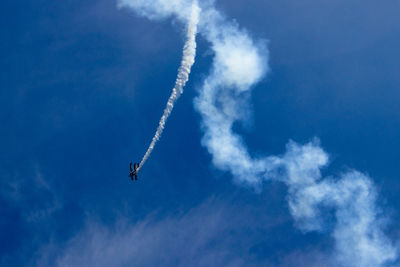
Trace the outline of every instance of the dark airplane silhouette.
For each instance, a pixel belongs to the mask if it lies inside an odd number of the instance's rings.
[[[134,163],[133,169],[132,166],[132,161],[130,164],[130,173],[129,175],[132,181],[133,181],[134,176],[136,181],[137,179],[137,171],[139,167],[139,163]]]

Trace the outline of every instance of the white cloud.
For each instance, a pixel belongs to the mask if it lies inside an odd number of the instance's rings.
[[[51,186],[43,176],[38,166],[35,166],[33,170],[27,170],[28,175],[22,175],[17,173],[2,181],[2,186],[0,192],[1,196],[11,203],[16,207],[21,214],[24,220],[28,223],[39,223],[46,219],[62,207],[61,201],[58,198],[54,193]]]
[[[242,229],[250,223],[259,225],[254,215],[243,207],[240,207],[211,198],[200,205],[182,214],[158,217],[157,214],[150,215],[140,221],[133,223],[125,218],[120,218],[114,226],[106,226],[94,218],[89,218],[84,229],[79,233],[64,246],[57,244],[50,244],[42,248],[39,254],[43,256],[32,265],[39,266],[55,266],[59,267],[70,266],[114,266],[118,267],[123,266],[272,266],[267,262],[249,261],[249,250],[253,243],[260,236],[247,232],[243,233]],[[262,227],[270,227],[281,222],[279,218],[274,218]],[[237,209],[243,210],[238,214]],[[252,220],[248,219],[252,216]]]

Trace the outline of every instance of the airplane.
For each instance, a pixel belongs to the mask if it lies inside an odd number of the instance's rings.
[[[136,181],[137,179],[137,172],[139,167],[139,163],[134,163],[133,169],[132,166],[132,161],[130,164],[130,172],[129,176],[133,182],[133,178],[134,176]]]

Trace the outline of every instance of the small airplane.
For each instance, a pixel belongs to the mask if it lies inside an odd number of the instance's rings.
[[[133,180],[134,176],[136,181],[138,179],[137,176],[137,172],[139,167],[139,163],[134,163],[134,164],[132,169],[132,161],[130,164],[130,172],[129,176],[133,182]]]

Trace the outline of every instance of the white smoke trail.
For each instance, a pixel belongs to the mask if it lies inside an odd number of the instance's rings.
[[[268,69],[264,65],[267,54],[261,45],[255,43],[245,31],[239,29],[236,24],[226,22],[216,10],[209,13],[204,26],[202,20],[199,25],[206,28],[206,37],[212,44],[215,54],[211,74],[206,78],[195,103],[195,107],[201,114],[204,133],[202,143],[212,155],[213,164],[223,170],[230,171],[237,182],[257,188],[266,179],[282,181],[288,186],[288,198],[290,211],[298,227],[304,231],[315,231],[326,230],[325,220],[327,211],[334,209],[336,220],[332,235],[335,242],[335,249],[332,253],[332,264],[338,266],[383,266],[397,259],[397,251],[384,233],[384,218],[376,205],[375,188],[370,178],[357,171],[351,171],[336,179],[323,179],[321,169],[327,166],[329,158],[316,140],[303,146],[290,141],[283,156],[272,156],[261,158],[252,158],[241,137],[233,132],[233,124],[246,118],[248,105],[242,99],[247,99],[253,85],[261,79]]]
[[[247,98],[252,87],[265,73],[267,69],[264,65],[266,54],[262,46],[256,44],[247,33],[239,29],[236,24],[226,22],[222,23],[223,17],[214,10],[208,18],[205,26],[207,39],[212,43],[215,55],[211,73],[206,79],[195,102],[195,107],[201,114],[204,133],[202,143],[212,155],[213,164],[223,170],[230,171],[238,183],[250,185],[256,188],[266,179],[282,181],[288,186],[288,198],[290,211],[298,227],[304,231],[313,231],[326,230],[324,219],[326,211],[334,210],[336,220],[332,236],[335,241],[335,249],[332,253],[334,265],[345,266],[382,266],[397,259],[397,252],[391,242],[384,234],[384,219],[376,205],[375,188],[370,178],[357,171],[348,172],[335,179],[323,179],[321,171],[328,163],[328,156],[319,145],[318,140],[305,145],[299,145],[291,141],[287,146],[285,155],[256,158],[252,158],[241,137],[233,132],[233,125],[236,121],[246,119],[248,105],[242,101]]]
[[[173,108],[176,101],[180,96],[183,92],[183,88],[188,80],[192,65],[194,64],[196,51],[196,40],[197,26],[199,19],[199,15],[200,9],[198,6],[197,1],[194,1],[192,5],[190,18],[188,24],[186,36],[186,41],[183,50],[183,55],[182,59],[181,64],[178,70],[178,73],[175,85],[169,98],[165,109],[159,123],[158,127],[154,136],[147,150],[140,163],[139,167],[137,171],[141,169],[149,157],[154,148],[155,144],[159,141],[165,126],[165,124]]]
[[[231,172],[238,183],[252,186],[256,188],[266,179],[281,181],[288,186],[288,195],[289,208],[297,226],[304,231],[312,231],[327,230],[324,220],[326,211],[330,210],[335,212],[335,225],[331,234],[335,242],[335,250],[331,253],[334,258],[332,264],[342,266],[383,266],[396,260],[399,253],[383,232],[385,219],[376,204],[376,191],[371,178],[357,171],[348,172],[335,179],[322,177],[320,170],[328,165],[329,157],[316,140],[302,146],[290,140],[283,155],[265,157],[254,159],[250,154],[241,137],[233,132],[232,127],[236,121],[245,120],[247,115],[247,102],[252,86],[262,79],[268,70],[267,62],[268,52],[262,42],[255,42],[245,30],[239,28],[237,23],[228,21],[213,5],[214,0],[203,0],[201,4],[199,27],[201,33],[210,43],[215,55],[210,74],[206,78],[194,105],[201,115],[204,134],[202,142],[212,156],[213,164],[222,170]],[[129,6],[141,14],[153,19],[157,19],[175,16],[181,20],[185,19],[190,2],[183,0],[120,0],[120,6]]]

